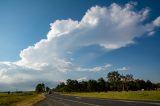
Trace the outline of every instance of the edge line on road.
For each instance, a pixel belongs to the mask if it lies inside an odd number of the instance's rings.
[[[63,100],[74,102],[84,104],[92,106],[99,106],[101,105],[91,104],[86,102],[82,102],[73,100],[61,98],[52,96],[52,97]]]
[[[117,100],[114,100],[114,99],[108,99],[106,98],[106,99],[102,99],[102,98],[96,98],[96,99],[99,99],[100,100],[120,101],[120,102],[127,102],[127,103],[143,103],[143,104],[153,104],[153,105],[160,105],[160,103],[157,103],[157,102],[146,102],[145,101],[143,102],[143,101],[132,101],[132,100],[119,100],[117,99]],[[94,98],[95,99],[95,98]]]

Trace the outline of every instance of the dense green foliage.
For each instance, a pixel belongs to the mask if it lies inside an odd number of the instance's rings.
[[[106,82],[103,78],[99,78],[98,80],[91,80],[78,82],[77,80],[73,80],[69,79],[66,81],[66,84],[63,82],[58,85],[54,90],[60,92],[94,92],[111,91],[125,91],[132,90],[130,91],[145,90],[154,90],[158,88],[160,84],[155,84],[153,83],[149,80],[145,81],[141,79],[134,79],[132,74],[122,75],[119,74],[118,71],[112,71],[107,74],[107,78]]]
[[[41,83],[37,84],[35,91],[38,93],[46,92],[45,91],[45,85],[46,84]]]
[[[51,89],[47,86],[46,88],[44,83],[41,83],[37,84],[37,85],[35,89],[36,92],[39,93],[44,93],[42,92],[50,93],[51,91]]]

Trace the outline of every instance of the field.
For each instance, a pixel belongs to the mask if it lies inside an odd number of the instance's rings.
[[[4,93],[0,93],[0,106],[32,106],[32,104],[36,103],[36,102],[41,100],[45,97],[41,94],[37,94],[32,92],[27,92],[25,93],[9,93],[11,94]]]
[[[118,99],[122,99],[137,100],[143,100],[156,101],[160,101],[160,91],[137,91],[121,92],[113,92],[109,91],[111,92],[103,92],[97,93],[99,92],[95,92],[87,93],[89,92],[85,93],[62,93],[65,95],[75,96],[86,97],[101,98],[105,98]]]

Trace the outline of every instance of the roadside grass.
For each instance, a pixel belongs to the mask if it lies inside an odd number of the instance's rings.
[[[61,93],[64,95],[74,96],[85,97],[102,98],[106,98],[115,99],[121,99],[136,100],[140,100],[155,101],[160,101],[160,91],[135,91],[123,92],[125,91],[121,92],[114,92],[110,91],[108,92],[98,92],[100,93],[96,92],[89,92],[81,93],[77,92],[73,93]]]
[[[37,102],[45,98],[42,94],[37,94],[33,92],[27,92],[23,93],[13,93],[9,94],[5,93],[0,93],[0,106],[31,106]]]

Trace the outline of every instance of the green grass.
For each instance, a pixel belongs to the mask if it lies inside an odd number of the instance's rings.
[[[97,93],[99,92],[84,93],[62,93],[65,95],[75,96],[86,97],[102,98],[106,98],[117,99],[122,99],[137,100],[143,100],[156,101],[160,101],[160,91],[137,91],[121,92],[113,92],[109,91],[111,92],[103,92]]]
[[[26,92],[28,93],[13,93],[9,94],[5,93],[0,93],[0,106],[24,106],[25,103],[25,106],[30,106],[34,103],[35,103],[40,100],[44,98],[44,97],[41,96],[35,93],[31,92]]]

